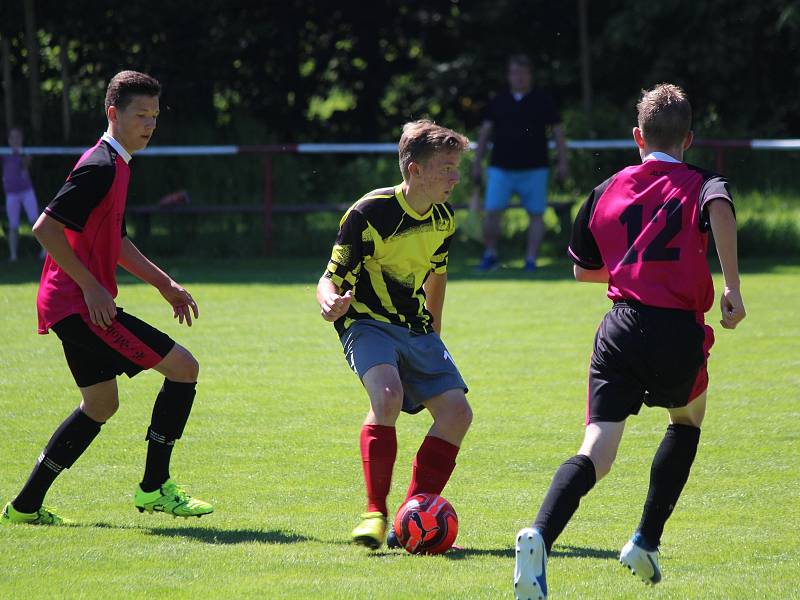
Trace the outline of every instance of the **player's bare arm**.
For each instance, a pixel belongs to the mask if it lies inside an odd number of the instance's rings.
[[[600,269],[586,269],[575,264],[573,267],[574,276],[577,281],[591,283],[603,283],[607,284],[609,279],[609,273],[607,268],[605,265]]]
[[[426,299],[425,303],[426,307],[433,317],[433,321],[432,325],[435,332],[440,335],[442,330],[442,318],[447,278],[447,274],[438,274],[431,272],[423,287],[426,295]]]
[[[482,123],[479,133],[472,169],[472,177],[473,181],[478,182],[481,180],[482,168],[482,161],[492,133],[493,127],[493,123],[487,120]]]
[[[118,264],[137,278],[155,287],[173,308],[173,316],[178,319],[180,324],[185,323],[191,327],[193,318],[199,318],[199,309],[191,294],[176,282],[167,274],[142,254],[129,238],[125,237],[122,242]]]
[[[711,199],[707,206],[713,235],[723,274],[725,286],[720,299],[721,317],[720,323],[724,328],[733,329],[745,318],[746,314],[740,291],[740,282],[738,266],[736,227],[735,217],[732,209],[728,202],[717,199]]]
[[[350,305],[353,295],[350,289],[345,294],[341,294],[341,290],[327,277],[322,277],[319,281],[316,294],[317,300],[320,306],[321,316],[327,321],[331,322],[335,321],[346,313]]]
[[[95,277],[78,258],[68,242],[64,233],[64,224],[42,213],[32,229],[37,240],[58,265],[81,287],[92,323],[104,329],[110,326],[116,315],[116,307],[112,295],[99,283]]]

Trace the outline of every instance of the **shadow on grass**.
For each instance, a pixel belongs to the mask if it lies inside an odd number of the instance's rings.
[[[550,555],[552,557],[583,558],[587,558],[616,560],[619,556],[619,551],[590,548],[564,545],[556,545]]]
[[[282,530],[234,529],[223,529],[212,527],[172,527],[156,528],[144,526],[136,526],[118,525],[102,522],[87,524],[71,524],[77,527],[114,529],[137,530],[149,535],[168,537],[179,537],[211,544],[224,545],[245,543],[290,544],[321,541],[314,538],[295,533]]]
[[[317,541],[313,538],[298,534],[281,530],[231,529],[180,527],[170,528],[150,528],[145,531],[151,535],[170,537],[181,537],[206,543],[224,545],[231,544],[250,543],[254,542],[268,544],[290,544]]]
[[[494,548],[490,549],[482,548],[459,548],[450,550],[443,555],[443,557],[452,560],[461,560],[467,558],[490,556],[488,557],[510,558],[514,558],[515,552],[513,548]]]
[[[606,559],[616,559],[618,556],[618,552],[610,550],[571,546],[558,545],[553,550],[549,556],[554,557],[583,558]],[[491,549],[475,548],[461,548],[452,550],[443,555],[444,557],[453,560],[461,560],[466,558],[486,556],[504,558],[514,558],[515,554],[514,548]]]
[[[401,557],[402,553],[398,551],[386,549],[382,550],[370,551],[363,555],[367,558],[372,559],[384,558],[389,557]]]

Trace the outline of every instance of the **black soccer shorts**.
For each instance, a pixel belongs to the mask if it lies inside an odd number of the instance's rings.
[[[586,422],[619,422],[639,412],[642,405],[676,408],[685,406],[705,391],[708,383],[706,364],[708,353],[713,342],[713,330],[701,322],[693,311],[644,306],[634,300],[617,301],[603,319],[596,334],[589,372]]]
[[[73,314],[55,324],[51,328],[61,340],[68,365],[78,387],[86,387],[112,379],[124,373],[131,377],[158,364],[176,344],[169,336],[139,319],[117,307],[117,314],[111,325],[105,330],[92,323],[87,316]]]

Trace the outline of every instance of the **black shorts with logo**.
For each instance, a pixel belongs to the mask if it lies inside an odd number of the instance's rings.
[[[174,346],[175,342],[167,335],[143,321],[117,307],[117,314],[111,325],[105,330],[92,323],[87,316],[73,314],[55,324],[51,328],[61,340],[67,362],[78,387],[86,387],[112,379],[124,373],[131,377],[158,364]]]
[[[601,322],[595,337],[594,348],[590,364],[586,422],[619,422],[638,412],[642,405],[670,408],[683,407],[705,390],[707,384],[706,359],[714,335],[709,338],[710,329],[699,322],[693,311],[652,307],[630,300],[616,302]]]

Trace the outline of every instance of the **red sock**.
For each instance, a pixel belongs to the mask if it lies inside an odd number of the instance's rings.
[[[397,441],[395,427],[376,425],[364,425],[361,430],[360,439],[360,446],[368,499],[367,512],[381,512],[384,516],[388,514],[386,501],[390,488],[393,468],[397,452]]]
[[[460,448],[438,437],[426,436],[417,453],[413,462],[412,479],[408,489],[406,499],[418,493],[426,493],[441,494],[456,465],[455,460]]]

